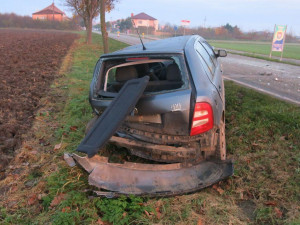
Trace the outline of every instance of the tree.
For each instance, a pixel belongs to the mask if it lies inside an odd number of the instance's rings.
[[[87,35],[86,39],[86,43],[91,43],[92,39],[92,25],[93,19],[99,15],[99,10],[100,4],[99,0],[66,0],[66,4],[77,14],[83,19],[86,29]]]
[[[117,21],[117,26],[119,26],[120,31],[123,32],[124,30],[128,30],[132,28],[133,27],[131,19],[131,17],[128,17],[128,18],[120,20]]]
[[[116,0],[97,0],[99,1],[100,9],[100,19],[101,29],[103,44],[104,53],[108,53],[109,52],[108,39],[108,35],[106,27],[105,14],[106,11],[109,12],[114,8],[114,3],[118,1]]]
[[[102,35],[103,47],[104,53],[108,53],[109,52],[108,39],[108,34],[106,28],[105,17],[106,5],[105,7],[106,3],[106,0],[100,0],[100,17],[101,31]]]
[[[233,25],[232,27],[228,22],[227,24],[222,27],[224,28],[230,33],[232,33],[234,29]]]

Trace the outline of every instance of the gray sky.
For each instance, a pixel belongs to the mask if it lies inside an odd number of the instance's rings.
[[[288,25],[288,33],[292,28],[293,33],[300,36],[300,0],[120,0],[113,11],[107,15],[107,20],[114,20],[128,17],[132,13],[136,14],[144,12],[158,19],[160,23],[169,23],[179,25],[181,20],[191,20],[191,26],[204,26],[204,18],[206,18],[205,26],[218,26],[226,24],[228,22],[233,25],[238,25],[243,31],[258,30],[273,30],[275,24]],[[28,15],[45,7],[51,4],[53,0],[0,0],[0,13],[11,12],[22,15]],[[55,0],[55,4],[61,9],[67,12],[67,16],[72,14],[64,5],[64,0]]]

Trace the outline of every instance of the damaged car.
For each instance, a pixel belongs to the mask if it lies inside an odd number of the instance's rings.
[[[68,159],[72,158],[90,173],[89,183],[99,188],[98,195],[115,196],[121,194],[129,194],[155,196],[159,195],[163,196],[180,194],[196,191],[228,177],[233,174],[233,165],[232,160],[226,158],[225,127],[225,105],[224,86],[221,67],[218,57],[226,57],[226,50],[215,50],[201,37],[197,35],[170,38],[151,42],[140,45],[131,46],[113,53],[102,55],[96,65],[90,88],[89,100],[96,116],[88,125],[86,136],[76,150],[87,155],[83,156],[75,154],[64,155]],[[125,148],[133,155],[156,162],[151,164],[130,162],[114,163],[109,162],[107,157],[99,155],[107,143]]]

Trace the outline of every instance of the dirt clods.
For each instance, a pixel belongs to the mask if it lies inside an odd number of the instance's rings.
[[[78,35],[64,32],[47,31],[15,30],[4,29],[0,31],[0,173],[4,171],[9,162],[12,158],[16,149],[19,147],[22,141],[22,134],[26,133],[30,128],[35,117],[35,113],[39,106],[39,102],[40,98],[46,95],[50,85],[57,74],[62,60],[72,43]]]

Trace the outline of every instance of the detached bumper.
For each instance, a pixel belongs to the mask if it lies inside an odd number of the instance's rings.
[[[233,164],[231,160],[223,161],[204,161],[196,165],[185,165],[181,163],[167,164],[145,164],[125,162],[124,164],[108,163],[108,158],[97,155],[91,158],[85,157],[81,157],[75,154],[65,154],[65,158],[69,165],[74,165],[72,158],[85,169],[89,174],[89,184],[97,187],[101,190],[95,192],[99,195],[110,197],[115,197],[121,194],[130,195],[129,194],[147,196],[168,196],[192,192],[202,189],[230,176],[233,174]]]

